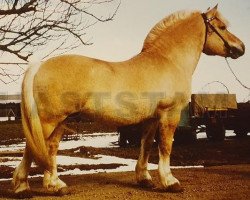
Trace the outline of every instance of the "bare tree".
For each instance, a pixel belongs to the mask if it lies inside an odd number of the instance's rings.
[[[0,63],[0,82],[7,84],[18,81],[19,78],[24,74],[25,70],[24,65],[27,65],[27,63]],[[8,67],[11,66],[13,67]]]
[[[118,0],[0,0],[0,48],[1,58],[5,58],[4,54],[11,54],[25,62],[26,62],[33,53],[34,52],[42,50],[50,45],[49,50],[45,53],[44,58],[52,54],[58,54],[75,48],[81,45],[88,45],[92,44],[86,36],[86,29],[99,22],[106,22],[112,20],[116,14],[121,2]],[[7,83],[15,81],[24,71],[20,64],[15,66],[19,69],[18,73],[9,71],[7,63],[0,63],[0,82]]]
[[[66,50],[78,47],[80,45],[88,45],[92,43],[86,41],[85,34],[85,30],[98,22],[106,22],[112,20],[117,12],[120,3],[115,0],[0,0],[1,3],[0,8],[0,51],[4,52],[8,52],[15,55],[26,62],[33,52],[54,41],[55,47],[47,55],[59,50]],[[115,7],[111,14],[105,17],[97,15],[99,13],[94,13],[95,7],[108,6],[107,4],[115,4]]]

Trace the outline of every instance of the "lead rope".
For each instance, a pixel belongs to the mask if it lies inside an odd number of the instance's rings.
[[[247,86],[241,82],[232,69],[232,68],[229,63],[226,57],[225,56],[225,60],[229,69],[235,78],[238,83],[243,87],[248,90],[249,90],[250,93],[250,87]]]

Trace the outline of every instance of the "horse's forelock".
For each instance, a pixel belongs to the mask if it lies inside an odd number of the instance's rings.
[[[227,28],[229,25],[230,25],[228,20],[218,11],[216,13],[216,18],[218,19],[226,25]]]

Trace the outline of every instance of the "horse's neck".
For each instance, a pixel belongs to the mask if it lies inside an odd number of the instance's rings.
[[[202,18],[200,13],[196,13],[186,19],[185,19],[173,26],[168,28],[151,47],[145,52],[148,52],[153,56],[157,55],[158,56],[166,58],[168,62],[167,63],[171,62],[175,66],[182,68],[191,76],[192,76],[200,57],[202,51],[205,38],[205,26]]]

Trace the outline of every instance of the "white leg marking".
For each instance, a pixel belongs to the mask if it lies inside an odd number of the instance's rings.
[[[13,178],[12,183],[14,187],[15,193],[18,193],[26,190],[30,190],[30,189],[27,178],[28,178],[28,174],[32,161],[31,155],[29,153],[28,154],[29,150],[27,150],[27,146],[24,153],[24,155],[21,162],[17,168],[15,170],[13,174]]]
[[[159,169],[160,180],[163,186],[167,188],[167,187],[177,183],[179,184],[179,182],[172,174],[170,168],[170,159],[169,157],[165,158],[160,154]]]

